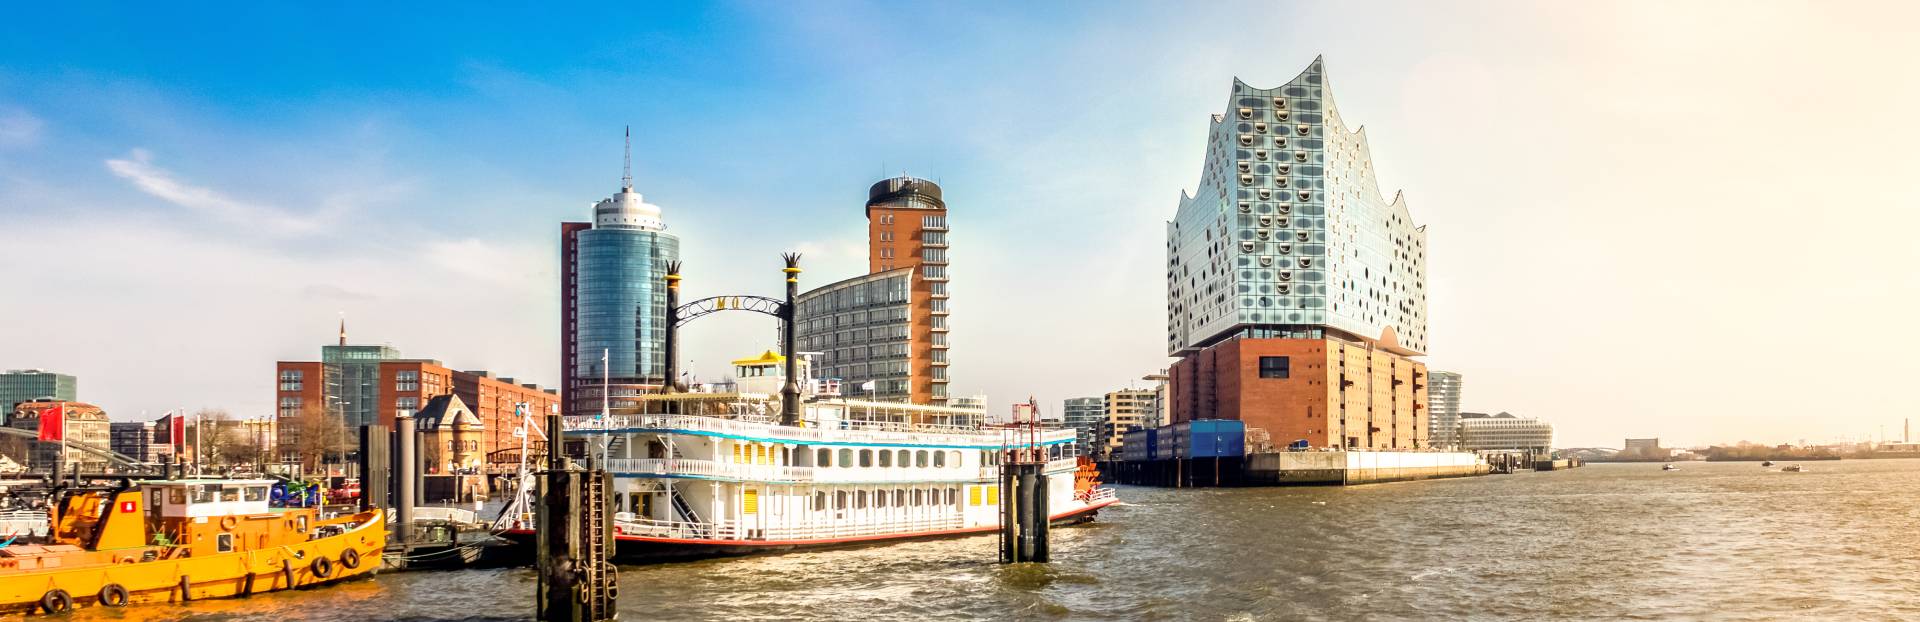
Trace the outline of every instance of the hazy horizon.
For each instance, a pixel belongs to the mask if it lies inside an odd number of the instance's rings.
[[[183,407],[272,415],[275,360],[317,360],[344,313],[351,340],[552,387],[558,382],[557,223],[588,219],[588,206],[619,189],[622,127],[633,127],[633,181],[682,241],[687,296],[780,292],[779,252],[803,251],[803,289],[865,272],[864,192],[873,181],[903,172],[940,181],[952,212],[953,393],[988,395],[991,415],[1032,394],[1052,413],[1066,397],[1101,395],[1165,367],[1164,223],[1199,177],[1208,115],[1223,112],[1233,78],[1272,87],[1324,54],[1332,95],[1348,122],[1364,125],[1384,193],[1401,191],[1429,238],[1429,366],[1465,375],[1462,410],[1539,417],[1556,425],[1559,446],[1619,446],[1623,437],[1661,437],[1668,446],[1895,438],[1917,408],[1886,389],[1920,370],[1868,329],[1899,326],[1920,289],[1914,189],[1903,183],[1920,162],[1904,109],[1920,92],[1912,5],[1780,3],[1429,3],[1187,5],[1142,3],[1021,7],[874,4],[629,7],[565,15],[544,8],[484,15],[422,10],[357,14],[340,7],[21,7],[0,30],[0,219],[11,243],[0,323],[0,369],[41,368],[79,376],[80,397],[124,421]],[[717,314],[684,330],[683,365],[708,379],[725,374],[727,361],[774,347],[774,325],[761,316]]]

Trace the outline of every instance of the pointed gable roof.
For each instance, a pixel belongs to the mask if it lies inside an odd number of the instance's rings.
[[[482,427],[482,422],[478,416],[470,410],[458,396],[453,394],[446,394],[431,398],[421,410],[414,414],[417,429],[423,431],[439,430],[442,426],[463,427]]]

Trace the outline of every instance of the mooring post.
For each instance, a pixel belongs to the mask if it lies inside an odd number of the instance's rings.
[[[415,475],[413,471],[416,467],[415,421],[409,416],[397,416],[393,442],[395,449],[393,476],[394,538],[403,547],[413,542],[412,518],[415,499]]]
[[[606,498],[611,487],[611,476],[604,470],[587,471],[579,469],[564,457],[564,425],[562,417],[553,416],[548,419],[548,467],[538,478],[537,552],[537,619],[544,621],[593,622],[616,619],[615,586],[616,576],[609,559],[613,543]]]
[[[1002,452],[1000,480],[1001,494],[1001,559],[1002,563],[1048,562],[1050,558],[1049,545],[1050,517],[1045,470],[1047,459],[1046,451],[1039,443],[1037,421],[1028,421],[1025,428],[1017,432],[1011,448]]]

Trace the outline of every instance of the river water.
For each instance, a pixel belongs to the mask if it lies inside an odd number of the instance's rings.
[[[1009,567],[996,563],[995,537],[983,536],[862,548],[621,568],[622,620],[947,619],[1187,620],[1622,619],[1834,620],[1920,619],[1920,459],[1807,462],[1807,473],[1786,473],[1749,463],[1683,463],[1680,471],[1662,472],[1658,464],[1595,465],[1568,471],[1338,488],[1165,489],[1120,487],[1125,505],[1103,511],[1097,523],[1054,531],[1053,564]],[[76,620],[310,620],[323,621],[525,619],[533,616],[531,570],[394,573],[329,588],[192,604],[81,613]]]

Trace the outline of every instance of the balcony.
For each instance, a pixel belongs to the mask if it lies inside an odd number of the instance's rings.
[[[707,460],[672,458],[668,459],[613,459],[607,461],[609,471],[623,477],[693,477],[748,481],[777,481],[790,482],[807,481],[813,479],[814,468],[778,465],[729,463]]]

